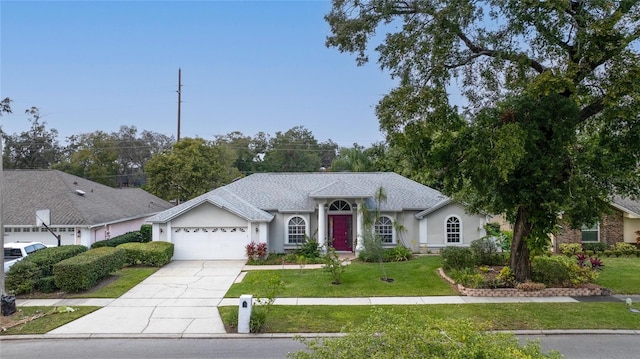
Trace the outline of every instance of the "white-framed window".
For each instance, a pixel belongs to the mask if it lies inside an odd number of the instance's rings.
[[[376,221],[374,225],[374,230],[376,235],[380,236],[381,240],[383,244],[393,244],[393,220],[386,216],[380,216]]]
[[[307,233],[307,224],[306,219],[300,216],[293,216],[288,219],[287,224],[287,244],[303,244],[304,240]]]
[[[445,221],[445,227],[446,243],[461,243],[462,231],[462,223],[459,217],[455,216],[449,216]]]
[[[581,238],[582,242],[599,242],[599,224],[597,223],[592,226],[582,226],[581,231]]]
[[[351,211],[351,206],[347,201],[341,200],[337,200],[333,202],[332,202],[329,207],[329,211]]]

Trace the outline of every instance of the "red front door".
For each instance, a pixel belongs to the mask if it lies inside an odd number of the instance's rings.
[[[352,251],[352,215],[334,215],[330,216],[329,225],[330,225],[329,232],[332,239],[332,244],[335,250],[340,251]]]

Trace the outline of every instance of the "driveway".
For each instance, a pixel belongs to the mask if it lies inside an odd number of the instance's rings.
[[[217,308],[218,305],[243,268],[245,261],[173,261],[159,270],[135,287],[103,308],[54,330],[47,334],[213,334],[226,333]]]

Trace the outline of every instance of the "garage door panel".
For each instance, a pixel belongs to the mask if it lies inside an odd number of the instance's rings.
[[[249,234],[246,228],[217,228],[213,229],[199,228],[176,228],[172,234],[172,241],[174,244],[174,260],[209,260],[232,259],[245,259],[245,247],[249,242]]]

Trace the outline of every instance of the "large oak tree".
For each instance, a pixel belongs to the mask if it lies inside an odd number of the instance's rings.
[[[614,195],[638,195],[640,179],[640,41],[640,6],[638,1],[585,0],[495,0],[479,1],[457,0],[334,0],[332,10],[325,16],[332,30],[326,45],[357,55],[357,64],[365,64],[375,45],[379,65],[398,80],[398,85],[378,103],[377,112],[381,126],[392,146],[404,153],[416,170],[441,186],[444,192],[466,202],[473,210],[507,214],[515,223],[510,263],[518,281],[530,277],[530,252],[545,244],[548,234],[556,230],[560,214],[573,227],[596,221]],[[459,94],[460,102],[449,95],[454,88]],[[376,35],[387,32],[383,39]]]

